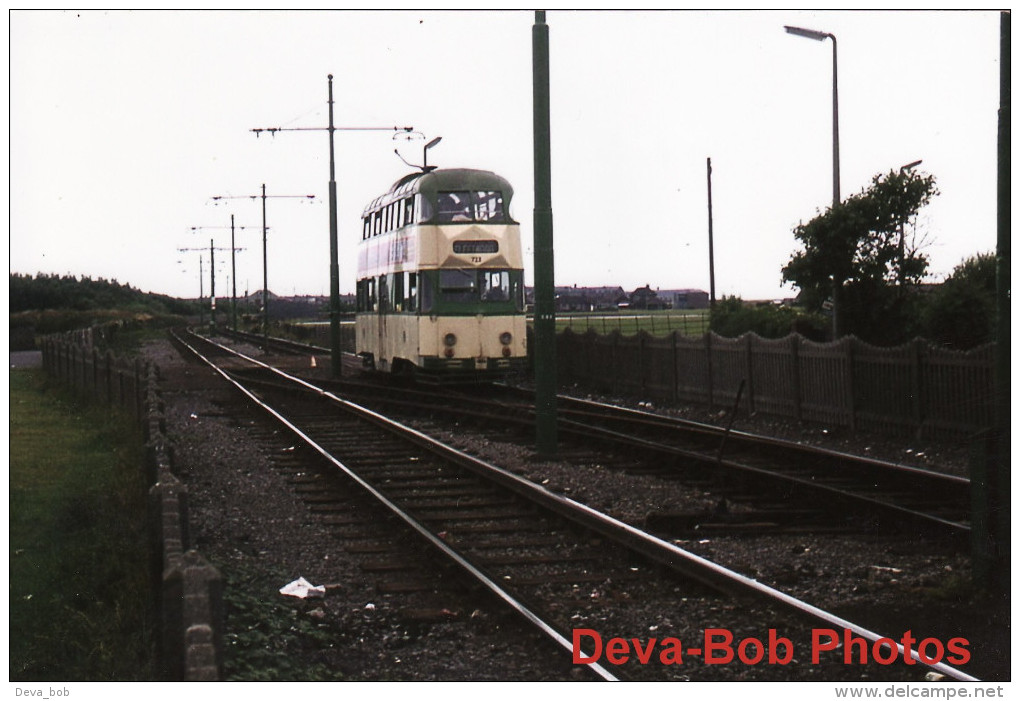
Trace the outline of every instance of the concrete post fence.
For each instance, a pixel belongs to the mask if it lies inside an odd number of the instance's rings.
[[[830,343],[815,343],[795,334],[779,339],[766,339],[750,333],[732,339],[709,333],[695,339],[676,332],[662,338],[642,332],[633,336],[588,332],[579,334],[567,329],[558,334],[558,378],[562,384],[575,384],[595,390],[638,396],[642,399],[706,404],[711,407],[732,407],[742,382],[746,388],[741,400],[741,410],[832,426],[910,435],[970,435],[991,427],[996,390],[994,383],[994,343],[964,352],[949,350],[921,339],[892,348],[877,347],[850,336]]]
[[[142,431],[145,442],[145,473],[149,485],[149,524],[152,570],[159,603],[158,665],[162,679],[174,681],[215,681],[222,678],[224,609],[223,598],[223,579],[219,571],[190,546],[187,487],[174,475],[174,448],[166,433],[165,408],[160,389],[158,367],[138,359],[119,358],[109,351],[102,353],[93,345],[97,339],[105,341],[115,335],[117,328],[104,327],[44,337],[41,341],[44,371],[89,399],[117,407],[135,417]]]

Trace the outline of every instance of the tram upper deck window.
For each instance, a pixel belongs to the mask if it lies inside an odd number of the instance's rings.
[[[441,223],[505,221],[502,192],[498,191],[445,191],[437,193],[436,212],[436,220]]]
[[[498,191],[474,191],[475,215],[475,221],[501,221],[505,219],[502,192]]]
[[[465,222],[472,221],[472,216],[470,198],[470,192],[438,192],[436,219],[441,222]]]

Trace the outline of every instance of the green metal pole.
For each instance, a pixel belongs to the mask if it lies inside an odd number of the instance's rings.
[[[994,524],[997,534],[996,580],[1001,591],[1008,594],[1010,590],[1010,518],[1011,512],[1010,441],[1010,332],[1011,239],[1010,232],[1011,209],[1010,200],[1011,184],[1010,167],[1011,132],[1010,128],[1011,72],[1010,12],[1002,12],[1000,18],[1000,104],[998,118],[997,244],[997,313],[998,317],[996,370],[998,451],[996,463],[995,505]]]
[[[536,442],[537,453],[544,456],[554,456],[557,452],[556,397],[556,357],[553,230],[551,196],[549,41],[549,30],[545,22],[545,11],[536,11],[532,34],[533,46],[533,111],[535,204],[534,215],[535,327]]]
[[[337,194],[335,178],[334,137],[332,74],[328,74],[328,102],[330,161],[329,197],[330,237],[330,324],[331,376],[338,379],[342,374],[342,354],[340,340],[340,306],[339,283]]]
[[[707,157],[707,186],[708,208],[708,233],[709,255],[710,298],[710,309],[714,310],[716,302],[714,256],[712,193],[712,172],[711,159]]]

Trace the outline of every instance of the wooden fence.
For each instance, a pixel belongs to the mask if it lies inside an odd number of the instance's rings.
[[[710,333],[696,339],[676,333],[666,336],[577,333],[566,330],[557,335],[559,382],[581,384],[600,391],[637,395],[647,399],[732,407],[740,386],[744,382],[742,406],[749,411],[852,429],[880,430],[929,435],[938,432],[973,433],[992,426],[995,400],[994,343],[966,352],[949,351],[921,339],[893,348],[878,348],[851,337],[828,343],[814,343],[797,334],[774,340],[747,334],[733,340]]]

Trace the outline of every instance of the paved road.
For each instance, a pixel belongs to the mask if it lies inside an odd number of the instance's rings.
[[[10,368],[26,368],[41,367],[42,363],[42,358],[41,351],[16,351],[10,353]]]

